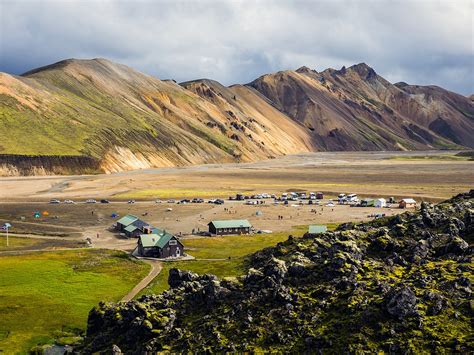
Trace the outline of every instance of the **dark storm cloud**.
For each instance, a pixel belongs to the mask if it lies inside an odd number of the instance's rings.
[[[226,84],[249,82],[261,74],[284,69],[294,69],[303,65],[319,70],[362,62],[366,62],[392,82],[401,81],[420,84],[436,84],[464,94],[474,93],[474,77],[473,2],[469,0],[367,1],[123,1],[18,1],[0,0],[0,45],[1,55],[0,70],[18,74],[33,68],[67,58],[86,58],[103,57],[126,64],[139,70],[163,78],[173,78],[179,81],[205,77],[213,78]]]

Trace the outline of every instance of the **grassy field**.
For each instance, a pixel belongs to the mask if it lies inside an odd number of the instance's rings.
[[[290,232],[286,232],[267,234],[258,234],[246,236],[206,237],[195,239],[187,239],[184,241],[186,248],[186,252],[198,259],[225,259],[245,256],[252,253],[269,246],[273,246],[279,242],[286,240],[290,234],[296,236],[302,236],[307,230],[307,226],[301,226]]]
[[[170,268],[177,268],[192,271],[199,274],[211,273],[221,278],[226,277],[234,277],[244,274],[246,270],[246,256],[267,247],[273,246],[279,242],[286,240],[290,234],[296,237],[302,236],[307,230],[307,226],[299,226],[290,232],[244,236],[208,237],[193,239],[185,239],[186,252],[195,257],[197,260],[165,263],[162,271],[149,286],[142,291],[139,295],[156,293],[160,293],[168,289],[168,283],[167,283]],[[329,225],[329,229],[334,229],[336,225]],[[224,259],[222,260],[202,260],[204,259]]]
[[[0,252],[13,251],[38,250],[52,249],[63,248],[83,248],[86,246],[84,242],[76,240],[68,240],[46,239],[38,239],[21,237],[9,236],[9,245],[7,248],[6,236],[3,232],[0,236]]]
[[[114,251],[81,249],[76,251],[49,252],[17,256],[0,257],[0,354],[25,353],[35,345],[49,343],[56,339],[62,342],[67,342],[79,332],[85,329],[88,312],[100,301],[118,301],[141,279],[149,272],[149,266],[144,263],[130,260],[124,253]]]
[[[448,153],[444,154],[432,155],[421,156],[417,155],[411,156],[407,155],[401,156],[394,156],[387,159],[393,160],[406,161],[435,161],[439,160],[444,161],[468,161],[472,159],[469,155],[459,154],[453,154]]]
[[[120,193],[113,196],[114,198],[119,199],[155,199],[184,198],[211,198],[224,197],[226,198],[230,196],[235,195],[238,191],[230,190],[225,191],[219,190],[212,190],[190,189],[186,189],[176,188],[172,189],[168,188],[164,188],[162,189],[148,189],[129,191],[124,193]]]
[[[1,234],[0,235],[0,251],[16,250],[34,247],[41,244],[42,242],[41,240],[37,239],[24,238],[14,237],[9,237],[9,247],[7,247],[6,235],[3,233]]]

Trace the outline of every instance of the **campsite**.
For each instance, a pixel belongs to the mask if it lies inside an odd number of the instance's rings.
[[[469,182],[474,180],[472,162],[464,161],[408,160],[393,160],[388,153],[361,153],[356,157],[349,153],[326,153],[288,157],[238,166],[234,164],[156,169],[108,175],[66,177],[58,176],[11,178],[0,178],[0,224],[11,223],[9,243],[6,247],[5,232],[0,233],[0,263],[30,268],[44,260],[52,260],[40,272],[69,281],[59,295],[55,282],[29,283],[37,302],[45,302],[44,297],[48,298],[48,307],[74,312],[74,318],[62,319],[54,312],[39,315],[23,306],[25,291],[20,286],[12,288],[13,279],[4,272],[0,277],[0,296],[12,298],[9,316],[0,322],[0,349],[7,353],[11,350],[27,351],[34,345],[55,342],[72,345],[83,333],[88,310],[101,300],[119,301],[150,273],[156,276],[138,290],[134,297],[167,289],[168,271],[174,267],[231,278],[245,273],[248,254],[288,239],[289,234],[299,238],[307,232],[319,233],[348,221],[357,222],[371,220],[380,215],[389,216],[404,212],[397,202],[408,198],[420,201],[439,201],[454,193],[469,189]],[[177,237],[192,260],[177,258],[170,262],[131,257],[129,253],[138,248],[139,233],[118,231],[113,226],[126,215],[133,215],[142,222]],[[251,226],[249,230],[239,230],[240,223],[221,236],[213,236],[208,227],[211,221],[238,221],[247,220]],[[355,208],[354,202],[339,204],[337,196],[342,193],[357,196],[360,203],[367,199],[371,201],[368,207]],[[21,317],[26,322],[38,318],[34,332],[13,327]],[[75,306],[69,304],[67,299],[71,293],[76,297],[87,294],[87,300]],[[76,287],[76,282],[86,282],[97,290],[91,294],[88,287]],[[361,168],[371,181],[369,185],[362,179]],[[383,168],[389,160],[391,165],[390,170]],[[221,199],[223,204],[207,203]],[[76,274],[80,269],[91,273]],[[106,279],[99,281],[97,275],[103,275]],[[93,198],[98,203],[85,203]],[[387,203],[394,196],[395,203]],[[254,195],[254,199],[244,197]]]

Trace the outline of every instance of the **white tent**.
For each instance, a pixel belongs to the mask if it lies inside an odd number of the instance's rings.
[[[381,208],[386,207],[387,203],[386,205],[386,200],[383,198],[378,198],[377,200],[376,198],[374,205],[375,207],[379,207]]]

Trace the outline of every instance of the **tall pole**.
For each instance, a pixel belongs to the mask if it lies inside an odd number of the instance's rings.
[[[9,237],[8,232],[9,228],[7,226],[6,229],[6,233],[7,243],[7,247],[9,247]]]

